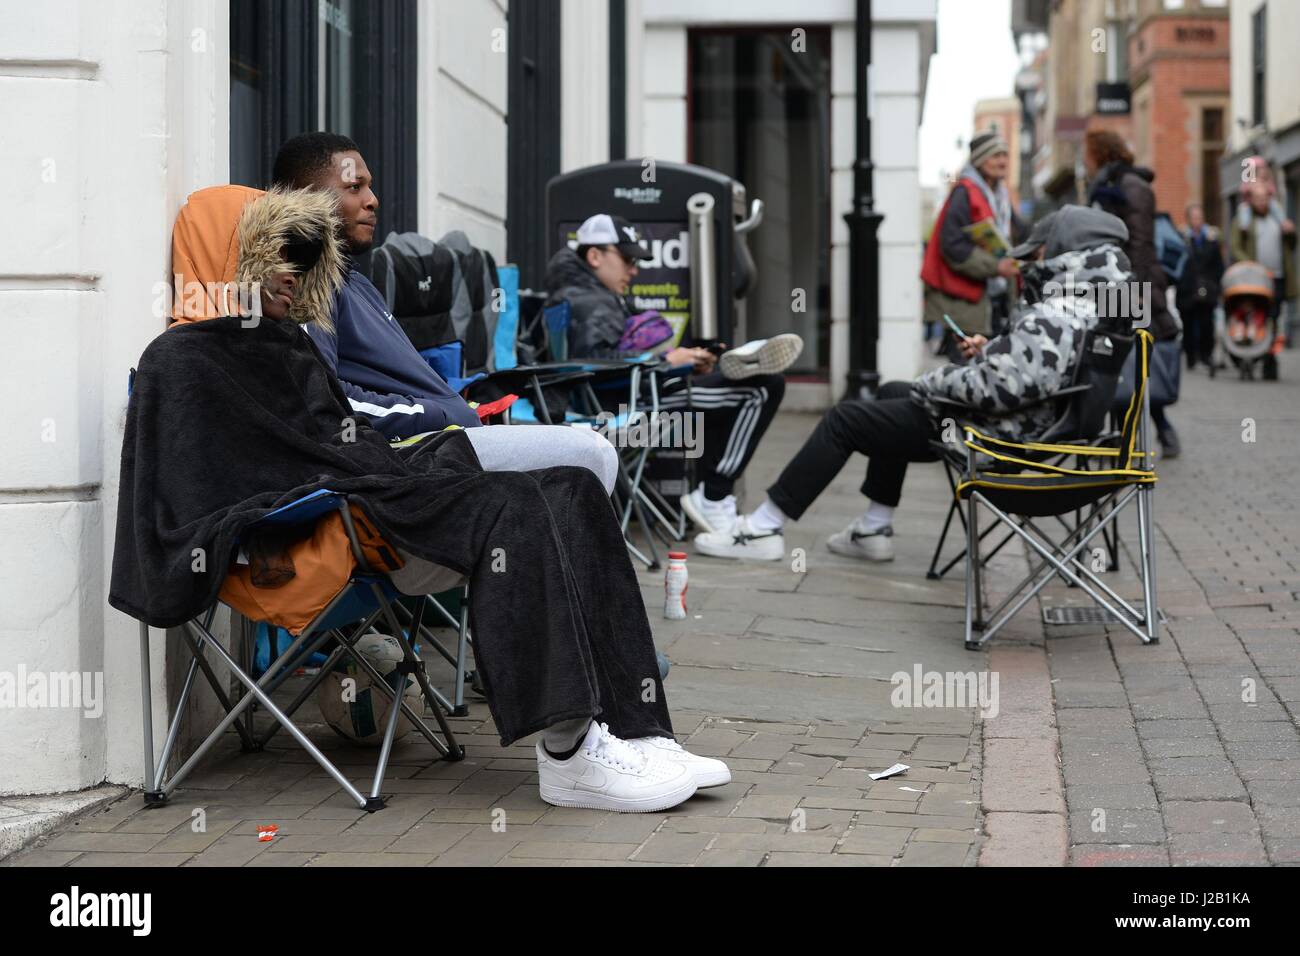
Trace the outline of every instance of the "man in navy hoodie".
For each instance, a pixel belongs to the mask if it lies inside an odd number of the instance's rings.
[[[332,367],[353,410],[366,416],[374,427],[394,441],[456,425],[466,429],[484,470],[524,471],[559,465],[587,466],[601,478],[607,490],[611,490],[617,473],[617,451],[597,432],[561,426],[482,426],[474,410],[425,362],[389,311],[383,297],[369,280],[353,267],[337,297],[329,326],[315,322],[306,327],[323,356]],[[373,246],[379,202],[372,187],[371,175],[356,143],[346,136],[317,131],[292,137],[278,151],[273,172],[274,183],[292,188],[315,187],[335,193],[347,248],[352,256],[367,252]]]

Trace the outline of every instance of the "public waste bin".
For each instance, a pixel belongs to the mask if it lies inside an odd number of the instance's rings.
[[[762,201],[754,200],[748,207],[745,186],[720,172],[700,166],[659,161],[628,159],[583,168],[552,178],[547,187],[548,257],[566,245],[576,247],[576,230],[585,219],[600,212],[623,217],[640,230],[654,257],[639,264],[639,273],[630,286],[629,299],[633,312],[656,309],[673,324],[679,342],[740,344],[745,336],[745,298],[753,280],[754,266],[744,236],[762,221]]]

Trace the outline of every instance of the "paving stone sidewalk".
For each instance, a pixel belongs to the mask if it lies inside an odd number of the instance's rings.
[[[1300,449],[1295,441],[1300,420],[1300,353],[1288,352],[1282,358],[1283,382],[1241,382],[1231,373],[1211,381],[1202,371],[1184,375],[1181,401],[1169,412],[1183,439],[1183,455],[1160,465],[1156,502],[1159,602],[1170,621],[1160,645],[1146,648],[1120,627],[1055,628],[1047,646],[1059,726],[1062,768],[1069,815],[1069,862],[1076,865],[1231,865],[1300,863],[1300,581]],[[1044,600],[1079,604],[1078,596],[1053,586]]]
[[[898,671],[969,671],[983,667],[982,657],[961,647],[961,580],[927,582],[924,572],[946,498],[938,468],[915,468],[898,529],[899,560],[869,570],[825,550],[825,538],[861,511],[861,463],[852,465],[788,537],[789,547],[803,549],[806,572],[785,563],[749,567],[692,556],[687,621],[662,620],[662,575],[640,575],[658,646],[674,661],[666,686],[676,730],[692,751],[726,758],[735,777],[729,786],[704,792],[669,813],[626,815],[552,808],[538,799],[531,739],[503,751],[481,701],[456,726],[469,755],[461,764],[438,762],[426,741],[412,733],[396,747],[386,791],[392,795],[388,808],[370,816],[357,810],[307,756],[278,736],[266,754],[240,755],[234,737],[201,765],[164,809],[145,811],[138,792],[56,830],[4,865],[672,865],[973,865],[979,847],[980,737],[974,708],[896,708],[890,704],[891,676]],[[749,471],[749,500],[754,502],[815,425],[815,415],[781,415]],[[312,714],[310,733],[354,781],[367,780],[375,754],[341,742]],[[900,760],[912,767],[906,775],[875,783],[867,776]],[[255,828],[274,822],[280,829],[274,841],[259,844]],[[196,811],[203,809],[204,832],[195,832]]]
[[[439,762],[419,735],[409,735],[395,750],[385,811],[366,816],[301,752],[280,742],[266,754],[240,755],[234,740],[207,760],[163,810],[144,811],[138,792],[60,828],[2,865],[851,865],[1057,865],[1282,864],[1300,862],[1300,570],[1296,434],[1300,419],[1300,357],[1285,355],[1281,383],[1245,383],[1190,374],[1173,417],[1183,434],[1183,458],[1161,464],[1156,506],[1160,604],[1170,620],[1161,644],[1145,648],[1123,629],[1096,625],[1044,628],[1037,607],[1025,608],[986,653],[965,652],[961,639],[962,575],[927,582],[924,572],[948,498],[937,466],[913,467],[896,525],[897,561],[868,568],[826,552],[824,539],[861,511],[861,460],[853,462],[787,538],[793,564],[738,565],[692,556],[688,619],[661,619],[662,577],[640,575],[657,643],[675,663],[666,686],[677,732],[691,750],[727,759],[735,780],[664,814],[622,815],[552,808],[539,801],[530,740],[503,751],[481,701],[456,725],[470,756],[458,765]],[[891,676],[916,669],[940,673],[986,672],[999,678],[998,714],[982,722],[972,706],[894,707]],[[749,472],[748,500],[753,503],[816,423],[814,415],[779,415]],[[309,716],[310,733],[355,781],[367,778],[374,752],[353,748]],[[987,574],[991,597],[1025,571],[1025,554],[1008,547]],[[905,776],[873,783],[866,774],[901,760],[913,767]],[[1053,584],[1040,604],[1085,603],[1077,593]],[[1134,576],[1113,574],[1113,586],[1128,599],[1137,597]],[[258,843],[256,826],[279,824],[274,841]],[[207,828],[194,833],[195,810],[203,808]]]

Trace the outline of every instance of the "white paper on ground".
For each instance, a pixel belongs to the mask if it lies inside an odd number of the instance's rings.
[[[883,771],[869,774],[869,777],[874,780],[880,780],[900,774],[911,768],[908,765],[896,764]]]

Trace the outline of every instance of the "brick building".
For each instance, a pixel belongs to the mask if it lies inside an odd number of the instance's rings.
[[[1154,168],[1157,205],[1182,224],[1187,201],[1201,201],[1211,222],[1221,223],[1224,213],[1220,199],[1220,160],[1230,134],[1229,16],[1226,0],[1055,0],[1042,4],[1019,0],[1012,8],[1013,35],[1046,37],[1046,47],[1026,68],[1026,121],[1035,131],[1032,179],[1036,200],[1049,200],[1048,205],[1085,198],[1082,140],[1088,130],[1103,128],[1115,131],[1131,145],[1138,163]]]
[[[1201,202],[1211,223],[1221,224],[1219,159],[1225,148],[1230,102],[1230,48],[1228,11],[1224,5],[1190,1],[1175,10],[1161,0],[1140,0],[1129,46],[1129,80],[1132,90],[1131,143],[1138,162],[1156,170],[1154,186],[1158,208],[1170,213],[1181,225],[1187,202]]]

